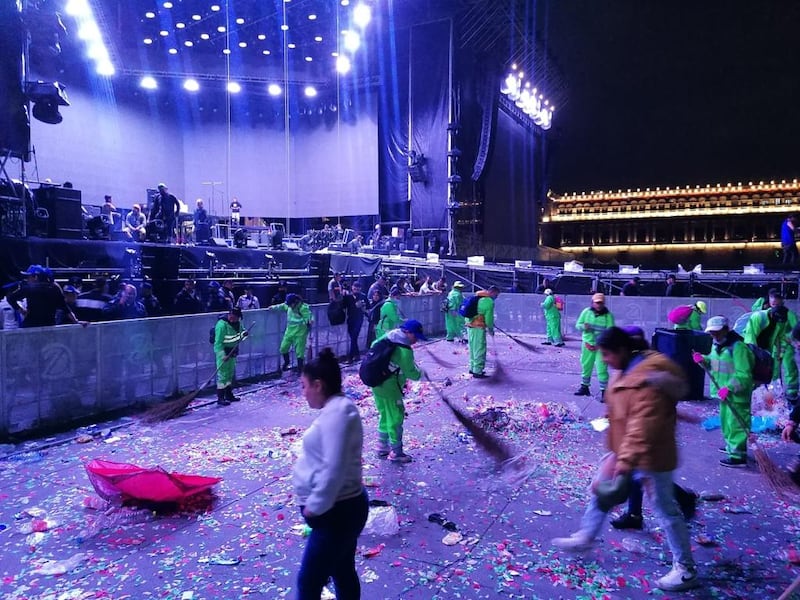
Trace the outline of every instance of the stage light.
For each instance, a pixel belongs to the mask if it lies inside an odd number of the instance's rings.
[[[158,33],[163,37],[167,37],[169,34],[169,32],[165,30],[162,30]]]
[[[80,17],[91,13],[91,9],[88,5],[87,0],[70,0],[67,4],[65,8],[65,12],[69,15],[75,17]]]
[[[181,22],[177,22],[179,23],[176,23],[176,28],[179,29],[183,29],[186,27],[185,23]]]
[[[267,88],[268,93],[272,96],[277,97],[275,96],[280,96],[282,93],[282,89],[280,85],[272,83],[274,84],[270,84]]]
[[[231,50],[228,48],[224,48],[222,52],[223,54],[227,55],[231,54]]]
[[[356,52],[359,48],[361,43],[361,39],[359,34],[354,31],[349,30],[344,33],[344,46],[348,51],[352,52]]]
[[[154,41],[150,38],[145,38],[143,41],[143,43],[147,45],[151,45],[153,42]]]
[[[332,53],[331,51],[331,56],[334,57],[338,57],[339,55],[339,53],[335,51],[333,51]]]
[[[347,7],[345,6],[349,6],[350,2],[349,0],[341,0],[341,5]]]
[[[319,94],[318,93],[315,87],[311,86],[306,86],[304,90],[304,95],[309,98],[313,98],[317,96]]]
[[[223,33],[227,30],[226,29],[225,26],[218,26],[217,29],[218,32]]]
[[[174,55],[178,53],[178,50],[175,48],[170,48],[168,51],[169,54]]]
[[[79,28],[78,33],[79,39],[86,41],[90,41],[100,39],[101,37],[98,25],[93,21],[83,23]]]
[[[270,55],[271,53],[271,51],[269,50],[263,50],[262,53],[264,55]]]
[[[308,17],[308,19],[313,21],[317,19],[317,15],[315,14],[309,14]]]
[[[241,85],[237,82],[233,81],[229,81],[226,86],[229,93],[235,94],[241,92]]]
[[[287,31],[289,28],[289,26],[285,24],[281,25],[281,30],[283,31]]]
[[[238,18],[237,18],[235,22],[239,25],[241,25],[245,23],[245,19],[240,17]]]
[[[296,44],[294,43],[290,43],[287,45],[289,49],[294,49],[296,48]]]
[[[149,11],[145,13],[145,17],[149,19],[153,19],[156,16],[154,12]]]
[[[198,14],[194,14],[193,16],[192,14],[192,19],[196,21],[198,21],[202,20],[202,16]]]
[[[336,71],[341,74],[346,74],[350,72],[351,68],[351,61],[347,56],[341,55],[336,58]]]
[[[257,39],[263,41],[266,40],[266,35],[264,34],[259,34]]]
[[[210,8],[213,12],[217,12],[220,11],[220,6],[215,4],[216,5],[212,5]]]
[[[158,88],[158,84],[156,80],[151,76],[143,76],[140,81],[140,87],[150,90],[154,90]]]
[[[189,40],[186,40],[184,43],[185,46],[188,47],[193,47],[193,42]]]
[[[321,42],[323,41],[323,37],[321,36],[315,36],[314,41],[317,42]]]
[[[204,40],[208,40],[210,39],[210,35],[207,33],[202,33],[200,36],[200,38]]]
[[[163,3],[163,7],[166,9],[170,9],[173,8],[173,3],[168,1]]]
[[[108,60],[103,60],[97,64],[96,69],[95,68],[97,74],[105,77],[109,77],[113,76],[116,72],[115,68],[112,63]]]
[[[313,57],[309,56],[307,56],[303,59],[307,62],[311,62],[313,61]]]
[[[200,87],[199,83],[194,79],[185,79],[183,86],[185,90],[191,92],[195,92],[199,91]]]
[[[70,106],[64,87],[59,82],[38,82],[26,82],[25,87],[25,93],[29,100],[34,103],[32,114],[36,119],[49,124],[57,124],[62,122],[63,118],[59,111],[59,106]]]
[[[246,48],[247,46],[247,42],[241,41],[243,42],[239,42],[238,46],[241,48]]]
[[[353,13],[353,20],[356,25],[363,29],[368,25],[371,20],[371,11],[370,7],[364,4],[359,4],[354,7]]]

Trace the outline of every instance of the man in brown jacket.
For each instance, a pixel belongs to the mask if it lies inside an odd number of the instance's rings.
[[[603,461],[605,468],[591,487],[596,493],[599,480],[630,476],[640,481],[647,495],[652,498],[656,513],[673,556],[673,569],[655,582],[661,590],[678,591],[690,589],[700,584],[691,551],[688,530],[673,493],[673,472],[677,466],[677,453],[675,434],[677,417],[676,403],[683,395],[687,385],[685,376],[680,367],[663,354],[644,350],[641,344],[621,329],[613,326],[602,333],[596,342],[608,367],[617,369],[606,394],[609,415],[608,446],[611,453]],[[552,539],[553,545],[566,550],[583,551],[591,548],[606,518],[609,507],[600,503],[594,494],[582,519],[580,529],[569,537]]]

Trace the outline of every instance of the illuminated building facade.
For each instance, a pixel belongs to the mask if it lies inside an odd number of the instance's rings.
[[[800,185],[796,179],[791,181],[728,184],[724,185],[589,192],[560,195],[550,193],[542,217],[540,244],[573,253],[579,261],[589,262],[635,264],[651,268],[665,268],[680,262],[719,268],[737,268],[756,261],[774,267],[779,261],[781,223],[791,214],[800,212]]]

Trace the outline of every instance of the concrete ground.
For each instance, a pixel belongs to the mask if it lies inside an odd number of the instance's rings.
[[[366,600],[386,599],[575,598],[775,598],[798,576],[800,511],[795,503],[779,500],[752,463],[746,470],[729,470],[718,465],[721,434],[684,421],[679,428],[681,463],[676,480],[696,491],[723,495],[722,501],[701,501],[690,531],[703,585],[692,593],[666,594],[653,588],[654,580],[668,570],[670,559],[660,530],[645,503],[645,532],[621,532],[606,526],[595,550],[577,557],[554,551],[549,540],[575,530],[586,501],[588,485],[605,438],[587,423],[604,412],[597,399],[572,396],[578,384],[578,342],[570,341],[564,349],[539,346],[540,338],[523,337],[542,350],[533,354],[498,334],[495,350],[508,379],[500,384],[466,378],[467,346],[437,341],[417,348],[417,358],[438,384],[454,403],[471,413],[499,406],[510,418],[495,433],[526,458],[527,477],[513,479],[501,473],[452,416],[429,383],[415,384],[407,396],[406,446],[415,461],[402,467],[373,457],[377,413],[353,366],[347,369],[346,391],[360,406],[365,427],[365,476],[371,498],[388,502],[399,517],[399,533],[388,536],[363,534],[357,564]],[[187,415],[152,427],[127,419],[18,446],[0,464],[0,546],[2,553],[0,596],[6,599],[185,599],[292,598],[304,540],[302,523],[292,497],[290,474],[299,437],[314,415],[301,396],[296,377],[240,388],[241,402],[221,409],[201,398]],[[83,467],[93,457],[224,478],[208,503],[201,499],[178,510],[113,509],[107,517],[91,505],[99,502]],[[772,433],[759,436],[777,464],[786,464],[796,451]],[[448,531],[426,518],[436,512],[457,525],[456,544],[443,543]],[[707,417],[716,411],[712,403],[689,405],[688,410]]]

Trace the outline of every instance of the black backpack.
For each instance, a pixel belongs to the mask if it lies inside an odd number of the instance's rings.
[[[333,326],[344,324],[346,320],[346,312],[344,308],[344,302],[341,300],[330,301],[327,310],[327,314],[330,325]]]
[[[375,387],[381,385],[398,371],[390,368],[391,359],[394,351],[398,346],[411,347],[396,343],[386,338],[382,338],[371,347],[367,352],[359,368],[359,375],[363,383],[370,387]]]
[[[478,315],[478,304],[479,298],[477,295],[473,295],[463,301],[458,311],[460,315],[466,318],[471,319]]]

